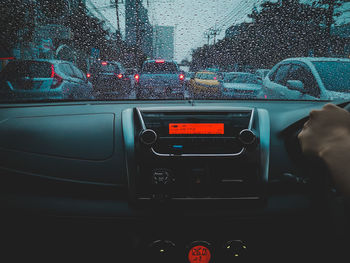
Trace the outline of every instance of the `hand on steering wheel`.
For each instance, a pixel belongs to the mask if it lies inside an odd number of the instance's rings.
[[[343,109],[333,104],[327,104],[320,110],[314,110],[310,112],[309,118],[305,123],[303,128],[298,137],[300,141],[302,151],[305,155],[315,159],[319,159],[325,163],[338,189],[345,195],[350,196],[350,114],[346,107]]]

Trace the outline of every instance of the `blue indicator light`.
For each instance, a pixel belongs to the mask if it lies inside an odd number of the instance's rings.
[[[183,145],[174,145],[171,147],[178,149],[182,149],[183,147]]]

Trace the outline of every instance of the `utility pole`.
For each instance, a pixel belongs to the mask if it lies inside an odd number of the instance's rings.
[[[204,37],[208,38],[207,39],[207,44],[209,47],[210,43],[210,37],[211,35],[208,29],[204,34]]]
[[[118,6],[119,0],[115,0],[116,15],[117,19],[117,29],[120,35],[120,25],[119,10],[119,4]]]
[[[135,9],[136,15],[135,32],[136,44],[137,48],[139,48],[141,47],[140,42],[141,38],[140,33],[140,3],[141,5],[140,0],[135,0]]]
[[[210,31],[210,35],[214,36],[214,41],[213,43],[215,46],[216,42],[216,37],[219,33],[220,35],[221,30],[222,29],[220,29],[215,26],[215,28],[211,28]]]
[[[139,67],[139,52],[141,49],[141,45],[140,26],[140,1],[142,0],[134,0],[135,2],[135,10],[136,18],[135,25],[135,48],[134,52],[135,56],[135,66],[138,67]]]

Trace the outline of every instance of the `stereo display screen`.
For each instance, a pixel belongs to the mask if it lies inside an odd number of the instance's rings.
[[[224,123],[169,123],[169,135],[180,134],[224,134]]]

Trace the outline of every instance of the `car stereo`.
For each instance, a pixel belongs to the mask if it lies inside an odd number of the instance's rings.
[[[252,108],[210,107],[164,107],[162,108],[135,108],[125,110],[122,115],[122,121],[127,158],[129,190],[131,201],[142,201],[159,200],[172,202],[176,201],[213,200],[263,200],[267,177],[269,146],[269,123],[267,110]]]

